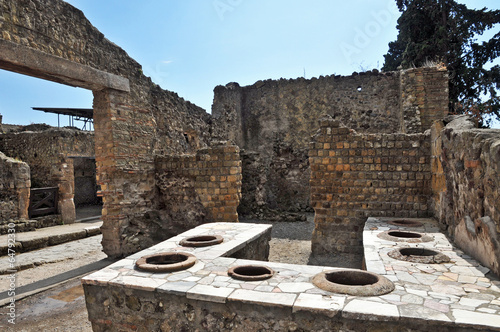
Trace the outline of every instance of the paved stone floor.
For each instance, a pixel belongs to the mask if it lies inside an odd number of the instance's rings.
[[[15,325],[8,323],[9,315],[9,309],[7,305],[0,308],[0,331],[92,331],[86,312],[82,288],[80,282],[80,277],[35,295],[16,301],[15,312],[16,318]],[[15,273],[16,289],[56,276],[68,271],[100,261],[107,257],[102,251],[100,243],[102,236],[98,235],[80,240],[41,249],[17,255],[16,259],[25,263],[31,262],[32,267]],[[2,274],[0,278],[0,290],[9,289],[11,281],[11,274]],[[2,265],[6,259],[4,255],[0,260]]]
[[[103,223],[98,219],[88,221],[42,228],[33,231],[10,234],[15,236],[15,247],[16,255],[20,255],[21,252],[27,252],[42,248],[59,244],[96,235],[100,233],[100,227]],[[0,235],[0,255],[6,255],[8,251],[9,234]],[[6,261],[0,261],[0,274],[6,269]],[[17,265],[22,269],[24,268],[23,262],[26,260],[19,260]]]
[[[9,318],[6,314],[6,307],[0,308],[0,331],[19,332],[43,332],[47,331],[70,332],[92,332],[91,323],[88,320],[83,293],[83,289],[79,278],[57,286],[41,293],[31,296],[20,301],[16,305],[16,316],[15,325],[8,323]]]
[[[97,235],[77,240],[68,242],[53,246],[47,247],[24,253],[17,253],[15,256],[15,264],[19,270],[23,270],[39,266],[47,263],[51,263],[73,259],[85,256],[88,253],[97,251],[101,252],[102,248],[100,244],[102,237],[101,235]],[[11,269],[9,260],[5,259],[0,259],[0,280],[2,279],[2,275]],[[97,228],[101,225],[97,226],[92,226]]]
[[[89,264],[107,257],[102,251],[101,241],[102,237],[101,235],[91,237],[54,246],[48,247],[27,253],[23,253],[16,255],[17,262],[30,267],[17,272],[16,285],[19,287],[54,276],[63,272]],[[0,274],[0,290],[8,289],[10,274]],[[0,264],[2,270],[7,263],[6,256],[0,257]]]

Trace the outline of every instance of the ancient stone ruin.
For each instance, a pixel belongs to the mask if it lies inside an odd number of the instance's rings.
[[[96,201],[95,165],[94,160],[94,138],[92,132],[61,128],[52,128],[48,126],[30,125],[7,131],[0,135],[0,151],[9,156],[26,164],[29,168],[28,177],[32,184],[27,189],[40,188],[57,188],[57,202],[60,218],[59,223],[69,224],[75,222],[75,204]],[[10,219],[28,219],[28,216],[35,217],[31,211],[25,210],[12,214]],[[29,194],[25,200],[26,210],[30,200]],[[33,196],[37,192],[31,190]]]
[[[2,220],[28,218],[29,189],[35,184],[58,187],[61,217],[67,221],[74,220],[75,168],[83,162],[77,158],[95,158],[97,181],[103,196],[103,249],[110,257],[130,257],[86,281],[87,300],[97,307],[88,309],[96,330],[105,330],[113,323],[134,331],[119,318],[146,315],[156,329],[159,311],[177,312],[165,326],[199,327],[209,323],[198,321],[201,313],[211,309],[211,327],[232,328],[226,317],[244,308],[234,323],[255,322],[255,330],[265,328],[267,305],[272,306],[281,329],[310,328],[309,310],[316,314],[318,327],[353,329],[376,316],[379,328],[394,328],[402,323],[416,328],[429,310],[434,310],[427,327],[452,331],[471,330],[475,319],[488,328],[498,328],[498,288],[484,275],[488,269],[500,275],[500,191],[500,130],[477,130],[465,116],[448,116],[448,80],[445,68],[433,67],[386,73],[374,71],[341,76],[257,82],[244,88],[235,83],[215,87],[212,114],[168,91],[163,90],[142,73],[141,66],[90,24],[81,11],[60,0],[0,0],[0,68],[93,91],[94,135],[67,130],[0,134],[0,203]],[[312,263],[335,266],[341,260],[354,267],[385,275],[399,287],[379,303],[339,296],[315,288],[308,280],[327,268],[275,265],[269,263],[268,268],[288,274],[282,285],[262,283],[251,292],[235,291],[237,283],[224,278],[224,293],[216,294],[215,274],[247,259],[266,259],[267,231],[256,234],[237,223],[240,214],[282,220],[300,220],[306,211],[315,212],[315,228],[312,240]],[[120,274],[140,256],[177,246],[178,236],[215,234],[217,229],[224,229],[234,241],[213,249],[193,249],[201,268],[172,279]],[[391,220],[421,218],[419,232],[432,234],[433,245],[442,248],[456,265],[415,271],[407,261],[387,258],[387,248],[398,251],[397,257],[415,255],[380,240],[378,233],[393,230],[392,239],[404,234]],[[456,284],[454,297],[440,298],[448,286],[440,284],[422,303],[410,303],[418,289],[407,284],[427,285],[447,278]],[[203,284],[197,273],[214,274],[214,280]],[[284,293],[281,297],[268,297],[277,287]],[[450,304],[470,306],[475,310],[451,308]],[[104,303],[114,309],[99,310]],[[456,243],[450,244],[443,233]],[[425,255],[438,255],[424,250]]]

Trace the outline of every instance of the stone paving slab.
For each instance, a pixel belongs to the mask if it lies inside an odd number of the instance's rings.
[[[13,234],[15,239],[15,249],[16,253],[25,252],[72,241],[100,234],[100,228],[102,224],[102,220],[94,220],[85,222],[41,228],[33,231],[19,233],[12,233],[9,238],[9,234],[0,235],[0,256],[6,255],[8,252],[8,244]]]
[[[304,311],[318,314],[326,319],[349,319],[365,321],[398,322],[433,321],[451,328],[458,327],[472,330],[479,325],[494,331],[500,331],[500,297],[499,283],[486,277],[488,270],[449,243],[444,235],[440,233],[435,222],[429,219],[418,219],[425,223],[421,229],[412,229],[432,236],[432,241],[424,243],[404,243],[403,246],[414,247],[438,248],[452,258],[451,262],[443,264],[419,264],[396,260],[389,257],[386,253],[402,244],[382,239],[377,236],[380,232],[399,228],[379,219],[369,218],[366,224],[364,233],[367,271],[376,270],[395,283],[395,290],[386,295],[367,297],[353,296],[333,293],[317,288],[311,281],[313,276],[320,272],[347,269],[319,266],[307,266],[270,262],[255,261],[226,257],[218,245],[204,248],[193,248],[179,247],[178,242],[189,235],[225,234],[224,249],[230,251],[230,244],[240,248],[242,241],[247,243],[245,236],[254,237],[264,230],[255,225],[226,223],[222,225],[206,224],[127,258],[82,279],[83,284],[102,286],[108,285],[184,296],[189,299],[218,303],[238,302],[248,305],[268,306],[287,309],[292,313]],[[198,263],[186,270],[160,274],[151,274],[136,270],[132,264],[141,256],[164,250],[185,251],[198,256]],[[274,269],[275,275],[270,279],[258,281],[240,281],[228,276],[227,271],[230,267],[250,264],[262,265]]]
[[[49,263],[52,263],[74,258],[96,250],[102,247],[100,243],[102,239],[102,235],[97,235],[53,246],[42,248],[34,251],[23,253],[16,253],[14,266],[18,271]],[[0,257],[0,274],[6,274],[11,273],[12,268],[9,261],[7,260],[7,256]]]

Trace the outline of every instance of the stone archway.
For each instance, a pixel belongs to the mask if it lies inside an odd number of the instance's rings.
[[[3,11],[0,17],[0,68],[60,83],[87,89],[93,92],[95,154],[98,180],[103,195],[102,226],[104,252],[110,256],[124,256],[145,248],[162,239],[151,240],[156,234],[155,227],[168,227],[169,220],[154,217],[162,208],[156,183],[156,173],[155,156],[190,154],[211,145],[213,139],[224,140],[226,134],[205,110],[183,99],[173,92],[162,89],[143,74],[142,67],[122,49],[110,41],[90,23],[81,11],[61,0],[0,0],[0,7]],[[196,137],[194,142],[189,137]]]

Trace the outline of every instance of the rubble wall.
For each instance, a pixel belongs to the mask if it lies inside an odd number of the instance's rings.
[[[312,254],[319,263],[325,263],[322,258],[331,259],[341,256],[354,255],[351,259],[361,261],[363,252],[362,233],[364,224],[368,217],[426,217],[430,215],[429,199],[431,195],[430,148],[430,134],[361,134],[344,126],[337,120],[325,118],[320,121],[320,128],[310,144],[311,184],[311,202],[315,211],[315,227],[312,239]]]
[[[477,129],[466,116],[454,116],[435,123],[432,132],[432,183],[433,197],[432,204],[435,216],[449,235],[459,247],[500,276],[500,129]]]
[[[1,152],[0,153],[0,222],[7,222],[19,219],[27,219],[28,217],[30,181],[30,169],[28,165],[21,161],[10,158]]]
[[[0,135],[0,150],[10,157],[19,159],[25,162],[30,166],[31,182],[33,188],[53,187],[58,185],[58,179],[54,174],[54,165],[60,163],[60,158],[64,159],[71,156],[94,157],[94,135],[92,132],[69,129],[60,129],[54,128],[49,130],[33,132],[32,131],[14,132]]]

